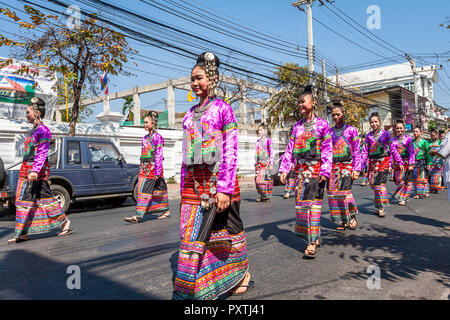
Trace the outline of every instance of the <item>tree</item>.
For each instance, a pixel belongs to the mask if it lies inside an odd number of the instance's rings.
[[[123,103],[122,112],[123,115],[127,115],[126,114],[128,110],[128,118],[124,120],[130,121],[134,120],[134,112],[133,114],[134,103],[133,96],[131,95],[123,98],[122,98],[125,102]]]
[[[65,79],[61,77],[57,79],[56,87],[57,95],[57,100],[56,105],[66,105],[66,96],[65,92],[67,87],[67,103],[69,104],[73,103],[73,91],[71,86],[66,86],[64,80]],[[85,105],[81,105],[79,109],[79,115],[76,122],[82,122],[90,117],[93,113],[92,106]],[[72,119],[72,110],[70,107],[68,110],[68,116],[66,109],[61,110],[61,122],[70,122],[70,119]],[[80,100],[91,98],[85,92],[83,92]],[[55,113],[53,120],[56,120],[56,115]]]
[[[281,123],[285,120],[293,120],[290,122],[296,122],[301,116],[297,107],[299,98],[303,90],[309,79],[308,74],[307,67],[301,67],[297,64],[293,63],[286,63],[285,65],[276,67],[276,69],[274,73],[278,80],[277,87],[277,93],[273,94],[267,103],[269,119],[269,123],[273,127]]]
[[[327,87],[327,90],[331,96],[331,101],[336,100],[340,100],[343,104],[344,109],[345,113],[345,123],[346,123],[359,129],[360,133],[362,129],[362,125],[361,120],[365,118],[368,114],[371,105],[369,101],[355,92],[354,94],[351,90],[346,90],[341,87],[337,86],[338,87]]]
[[[301,67],[294,63],[287,63],[276,68],[275,75],[278,80],[277,88],[278,92],[272,96],[268,103],[271,122],[272,127],[287,119],[292,125],[302,117],[298,110],[298,100],[305,87],[309,82],[308,67]],[[317,112],[319,116],[324,117],[328,114],[330,105],[328,101],[332,102],[335,100],[339,100],[343,102],[344,108],[346,115],[346,123],[361,129],[361,119],[367,116],[369,103],[368,101],[356,93],[338,86],[334,86],[331,82],[323,78],[322,75],[316,74],[315,87],[317,91]]]
[[[16,22],[22,28],[27,30],[28,38],[10,39],[0,34],[0,46],[10,46],[16,50],[13,56],[19,59],[47,66],[50,73],[66,76],[68,85],[71,89],[73,105],[71,109],[70,129],[69,136],[75,135],[75,130],[79,115],[82,92],[86,90],[94,95],[98,95],[100,75],[106,72],[113,75],[123,74],[127,75],[131,74],[123,69],[123,65],[128,61],[127,54],[138,52],[130,47],[124,35],[108,28],[105,24],[99,22],[92,16],[75,21],[75,24],[64,21],[57,16],[51,14],[47,15],[29,5],[25,5],[24,9],[28,16],[26,20],[17,16],[15,12],[7,8],[0,8],[0,12]],[[33,30],[42,29],[42,34],[33,34]],[[8,59],[7,63],[11,63],[13,59]]]

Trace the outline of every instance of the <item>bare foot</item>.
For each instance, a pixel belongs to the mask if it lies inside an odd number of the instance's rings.
[[[134,217],[128,217],[124,219],[126,222],[133,223],[140,223],[141,221],[140,217],[136,216],[132,216]]]
[[[158,217],[158,219],[164,219],[169,217],[170,216],[170,212],[169,210],[167,211]]]
[[[14,243],[18,243],[30,240],[29,236],[28,235],[24,235],[22,236],[16,237],[8,240],[7,243],[10,244]]]

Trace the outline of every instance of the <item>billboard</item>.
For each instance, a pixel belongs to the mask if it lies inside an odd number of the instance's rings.
[[[44,100],[46,107],[46,113],[44,119],[50,120],[52,119],[57,100],[57,94],[55,90],[56,84],[56,75],[48,73],[48,69],[43,66],[37,66],[28,62],[13,60],[12,63],[0,69],[0,117],[10,119],[25,119],[25,112],[27,107],[30,103],[31,98],[36,96]],[[2,62],[6,60],[5,58],[0,58]]]

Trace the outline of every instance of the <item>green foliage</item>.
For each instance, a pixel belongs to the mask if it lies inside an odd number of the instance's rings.
[[[270,121],[270,125],[274,127],[284,119],[292,118],[296,119],[300,119],[300,115],[297,109],[297,103],[300,96],[303,91],[304,85],[308,83],[307,67],[301,67],[297,64],[293,63],[286,63],[285,65],[277,67],[274,73],[278,80],[278,84],[277,86],[278,92],[272,95],[267,105],[268,109],[268,113]]]
[[[132,121],[134,120],[134,116],[133,112],[134,104],[133,96],[131,95],[123,98],[122,98],[124,101],[122,109],[122,114],[125,115],[127,111],[129,111],[129,115],[127,121]]]
[[[176,181],[174,176],[172,176],[167,180],[167,184],[176,184]]]

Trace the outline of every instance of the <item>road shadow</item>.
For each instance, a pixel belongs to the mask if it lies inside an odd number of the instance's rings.
[[[435,227],[441,228],[449,224],[447,223],[439,220],[413,215],[399,214],[394,215],[394,217],[398,219],[403,221],[419,223],[419,224],[432,226]]]
[[[1,299],[38,300],[45,300],[49,299],[62,300],[81,300],[104,299],[110,300],[118,299],[122,300],[137,299],[156,299],[155,297],[135,290],[127,286],[103,277],[99,276],[93,272],[90,272],[88,267],[82,262],[73,263],[80,267],[80,289],[68,289],[67,283],[74,284],[73,277],[74,271],[67,273],[69,265],[57,262],[28,251],[18,249],[7,253],[0,263],[2,267],[0,270],[0,295]]]
[[[358,227],[358,231],[344,232],[326,229],[322,224],[321,233],[324,245],[331,254],[336,254],[342,259],[350,259],[355,262],[367,265],[376,265],[380,267],[383,280],[398,281],[403,278],[414,279],[424,272],[430,272],[437,275],[442,279],[437,281],[450,288],[450,238],[444,235],[414,234],[408,233],[382,226],[375,225]],[[247,231],[262,229],[260,236],[263,241],[267,241],[271,236],[275,236],[280,243],[302,253],[306,246],[306,242],[294,234],[294,220],[292,219],[256,226]],[[421,218],[415,219],[413,217],[410,221],[429,224],[438,227],[444,224],[434,219]],[[345,275],[345,279],[367,279],[367,274],[363,272],[350,272]],[[291,231],[281,227],[286,224],[290,225]],[[353,248],[354,250],[347,249],[341,250],[342,247],[347,248]],[[346,250],[351,251],[353,254],[346,254]],[[339,246],[339,250],[331,249]]]
[[[443,278],[438,281],[450,288],[450,238],[446,236],[423,234],[412,234],[382,226],[376,226],[372,225],[369,227],[360,227],[359,231],[370,231],[370,235],[366,232],[362,233],[349,233],[347,236],[343,237],[335,233],[328,233],[326,239],[326,247],[340,246],[351,247],[361,254],[350,256],[344,253],[340,253],[340,258],[345,259],[349,258],[359,263],[364,262],[368,265],[376,265],[380,267],[382,274],[382,278],[391,281],[396,281],[402,278],[413,279],[417,277],[424,272],[431,272]],[[368,275],[359,273],[349,273],[347,276],[351,278],[362,279]]]

